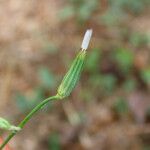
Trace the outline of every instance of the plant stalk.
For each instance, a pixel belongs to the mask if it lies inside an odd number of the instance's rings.
[[[26,124],[32,117],[36,112],[43,108],[43,106],[49,102],[49,101],[59,99],[61,98],[57,95],[50,97],[46,99],[41,102],[36,106],[35,107],[32,111],[31,109],[31,112],[22,120],[18,126],[19,127],[22,129]],[[17,131],[14,131],[11,133],[10,134],[2,144],[0,147],[0,150],[2,150],[5,146],[17,133]]]

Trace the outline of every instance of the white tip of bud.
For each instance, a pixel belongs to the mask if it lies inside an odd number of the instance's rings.
[[[92,35],[92,29],[88,29],[90,30],[87,30],[84,36],[83,41],[81,47],[81,48],[85,50],[87,49]]]

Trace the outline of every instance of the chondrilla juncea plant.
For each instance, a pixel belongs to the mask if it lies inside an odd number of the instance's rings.
[[[81,72],[82,72],[84,61],[85,61],[86,51],[88,47],[92,34],[92,30],[90,29],[91,30],[87,30],[84,36],[83,41],[81,47],[81,49],[74,60],[70,68],[64,77],[59,87],[58,86],[57,94],[54,96],[48,98],[39,103],[36,107],[32,109],[30,113],[24,118],[18,126],[19,127],[16,127],[12,125],[7,121],[2,118],[0,122],[0,128],[6,129],[7,130],[11,130],[12,132],[6,139],[2,144],[0,147],[0,150],[2,150],[5,146],[18,131],[21,130],[32,117],[36,112],[43,108],[49,101],[53,100],[57,100],[62,99],[69,96],[71,92],[72,92],[78,81],[80,77]]]

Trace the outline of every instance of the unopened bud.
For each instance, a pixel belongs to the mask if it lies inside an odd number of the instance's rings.
[[[92,34],[92,30],[87,30],[87,32],[86,32],[82,43],[81,50],[76,57],[71,66],[69,70],[66,74],[61,83],[58,89],[57,96],[58,94],[59,98],[63,98],[69,96],[72,91],[76,85],[80,77],[81,71],[82,73],[83,66],[85,59],[86,54],[86,50],[89,44],[90,39]]]
[[[8,121],[3,118],[0,118],[0,128],[6,130],[15,131],[19,131],[20,129],[20,128],[10,124]]]

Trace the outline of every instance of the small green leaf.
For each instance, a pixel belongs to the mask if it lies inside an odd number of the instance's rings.
[[[27,98],[27,97],[20,93],[17,93],[15,96],[16,101],[17,105],[22,113],[23,112],[24,112],[30,109],[30,103],[28,102],[30,102]]]
[[[146,68],[141,71],[141,76],[144,82],[148,84],[150,83],[150,68]]]
[[[106,75],[101,76],[100,85],[103,92],[107,94],[111,93],[115,88],[117,79],[116,78],[114,75],[110,74]]]
[[[93,86],[91,90],[93,90],[93,88],[97,90],[98,89],[101,95],[107,95],[112,94],[112,93],[115,89],[116,88],[117,78],[112,74],[104,74],[96,73],[98,74],[93,74],[89,80],[90,84]]]
[[[53,133],[50,135],[49,142],[49,150],[60,150],[61,149],[60,146],[60,142],[59,135],[57,133]]]
[[[135,47],[147,45],[148,41],[149,41],[148,36],[144,35],[145,34],[140,34],[136,32],[136,33],[131,34],[130,39],[129,39],[132,45],[136,46]]]
[[[58,49],[56,45],[52,43],[48,42],[50,41],[45,41],[43,44],[43,48],[44,52],[51,54],[52,54],[56,53],[57,49]]]
[[[74,8],[71,6],[69,5],[67,6],[63,9],[61,10],[59,16],[61,20],[66,20],[71,18],[74,14]]]
[[[3,118],[0,117],[0,128],[5,130],[16,131],[22,130],[20,128],[10,124],[8,121]]]
[[[90,53],[87,58],[88,61],[86,61],[85,66],[85,70],[92,72],[94,72],[94,73],[99,71],[100,64],[101,56],[102,55],[100,50],[98,49],[93,49]]]
[[[53,88],[55,84],[55,77],[54,76],[47,68],[43,67],[41,68],[40,68],[39,72],[39,76],[44,87],[45,86],[47,88]]]
[[[128,79],[124,82],[123,87],[127,92],[130,92],[136,88],[137,84],[136,80],[133,78],[126,78]]]
[[[79,20],[84,21],[88,20],[91,16],[94,11],[97,7],[98,1],[97,0],[93,0],[91,1],[87,1],[78,7],[78,11],[77,11],[79,19]]]
[[[125,114],[129,112],[129,109],[127,101],[123,98],[119,98],[115,103],[114,107],[116,111],[120,114]]]
[[[128,73],[130,70],[133,64],[134,58],[134,56],[131,50],[120,48],[116,50],[114,54],[115,59],[117,62],[117,64],[121,72],[122,71],[124,73]]]

